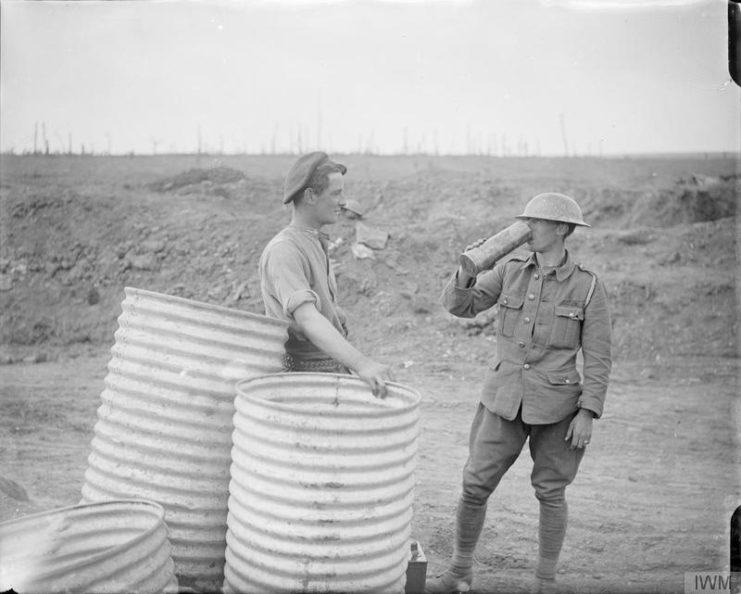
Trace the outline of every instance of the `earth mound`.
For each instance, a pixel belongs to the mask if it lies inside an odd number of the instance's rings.
[[[222,166],[205,169],[203,168],[194,168],[179,174],[172,176],[147,184],[147,188],[156,192],[175,192],[183,190],[197,191],[206,187],[217,185],[222,186],[232,184],[237,184],[247,179],[246,175],[242,171],[232,168]]]
[[[493,309],[472,325],[460,323],[441,308],[437,299],[464,246],[505,228],[533,194],[548,190],[568,193],[578,200],[591,227],[569,237],[569,250],[605,282],[613,313],[615,356],[652,361],[671,354],[737,356],[736,311],[737,230],[734,218],[739,180],[733,160],[649,161],[546,159],[517,160],[429,158],[425,160],[347,156],[346,195],[360,204],[363,217],[342,219],[330,228],[342,303],[347,309],[357,344],[368,349],[391,352],[410,341],[426,344],[431,358],[443,356],[459,338],[477,337],[468,347],[473,357],[489,358],[497,311]],[[192,167],[194,157],[71,160],[37,157],[4,158],[2,176],[3,235],[6,239],[0,259],[0,346],[22,358],[30,351],[58,351],[81,345],[111,343],[125,285],[262,313],[257,264],[263,246],[291,217],[279,200],[287,157],[254,157],[217,161],[212,168]],[[369,231],[384,238],[383,245],[358,246]]]
[[[671,187],[657,190],[636,190],[607,187],[598,189],[586,195],[582,201],[585,216],[598,223],[604,223],[612,226],[629,227],[642,226],[665,227],[718,220],[724,218],[736,216],[738,197],[741,190],[741,177],[737,174],[714,176],[695,174],[680,178]]]

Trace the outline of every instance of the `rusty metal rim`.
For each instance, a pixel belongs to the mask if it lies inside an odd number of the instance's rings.
[[[266,425],[277,427],[282,426],[284,422],[268,415],[274,415],[278,412],[289,414],[294,418],[312,418],[320,421],[327,419],[326,409],[310,409],[305,400],[299,405],[296,400],[284,400],[277,403],[281,408],[277,409],[271,405],[275,402],[261,396],[250,398],[243,393],[238,393],[235,403],[235,411],[239,413],[240,428],[249,426],[261,421]],[[396,430],[413,429],[416,424],[414,412],[418,405],[412,404],[405,408],[396,408],[387,405],[370,407],[360,410],[333,410],[331,419],[335,421],[358,421],[361,415],[365,421],[374,420],[388,421],[396,419],[392,426]],[[327,432],[334,434],[346,431],[342,429],[338,430],[331,427],[314,427],[308,428],[292,425],[291,429],[296,432],[311,435]],[[359,430],[367,437],[380,437],[386,428],[381,429],[371,426],[360,429],[354,426],[352,430]],[[331,404],[330,399],[325,399],[323,404],[327,405]],[[358,403],[357,399],[352,403]],[[392,414],[398,410],[398,414]],[[276,443],[282,441],[278,439]]]
[[[393,506],[395,502],[403,500],[413,496],[415,491],[413,481],[409,478],[395,491],[383,490],[381,495],[375,498],[374,504],[383,508]],[[297,507],[303,504],[300,488],[284,483],[281,490],[274,489],[269,492],[268,497],[280,505]],[[230,506],[237,506],[246,510],[250,508],[249,504],[240,501],[238,496],[233,494],[246,495],[248,499],[254,493],[258,498],[264,493],[239,484],[239,480],[232,479],[230,486]],[[351,499],[346,496],[343,502],[331,501],[334,509],[349,510],[355,509],[367,499],[361,499],[357,496]],[[330,501],[332,496],[325,494],[321,501]],[[260,481],[262,486],[266,481]],[[316,499],[320,499],[317,493]]]
[[[152,492],[162,493],[164,490],[169,497],[175,496],[184,499],[188,496],[196,496],[208,500],[209,496],[213,497],[213,488],[205,486],[199,489],[192,486],[188,488],[180,488],[173,486],[162,487],[153,483],[150,479],[128,476],[124,478],[99,463],[94,469],[88,469],[88,471],[101,475],[120,489],[120,485],[124,485],[131,484],[140,488],[147,488]],[[85,486],[89,486],[99,491],[104,490],[110,493],[111,487],[106,487],[103,489],[88,480]],[[96,453],[99,460],[115,464],[118,460],[112,460],[107,456]],[[159,475],[170,477],[176,479],[180,476],[165,471],[159,468]],[[207,476],[199,480],[203,482],[214,477]],[[168,508],[172,507],[168,501]],[[225,499],[227,495],[222,496]]]
[[[302,377],[312,381],[306,382],[316,384],[318,379],[325,378],[332,378],[336,380],[335,384],[349,383],[361,387],[368,386],[360,377],[342,374],[315,372],[281,372],[240,380],[236,384],[236,389],[238,396],[255,403],[281,411],[293,410],[292,406],[274,401],[269,397],[252,395],[248,390],[250,384],[258,384],[288,378],[299,381]],[[376,414],[383,412],[392,412],[396,414],[401,411],[413,410],[421,403],[421,396],[416,390],[405,385],[395,382],[386,382],[387,386],[398,390],[412,397],[410,402],[395,406],[390,405],[386,399],[373,396],[373,404],[377,405]],[[302,409],[301,414],[312,414]]]
[[[194,332],[187,332],[182,329],[173,329],[166,325],[157,325],[150,322],[146,323],[139,323],[129,318],[116,332],[119,336],[123,334],[127,335],[137,333],[141,336],[149,336],[156,334],[158,338],[173,338],[185,343],[189,343],[196,347],[203,345],[226,350],[237,347],[243,352],[254,353],[260,353],[264,352],[262,348],[244,343],[244,335],[248,330],[236,328],[232,325],[215,328],[213,324],[201,325],[199,329],[205,333],[209,330],[222,335],[217,339],[204,337],[200,335],[196,336]],[[194,326],[193,319],[186,316],[179,317],[158,315],[156,311],[148,311],[138,305],[131,307],[138,313],[144,311],[149,315],[177,323],[184,323]],[[255,329],[250,329],[249,334],[266,341],[274,339],[275,334],[271,332],[259,332]],[[149,342],[127,336],[127,343],[150,345]],[[173,353],[183,352],[192,354],[192,351],[178,351],[173,348]],[[228,336],[232,340],[227,340],[224,336]],[[212,360],[220,357],[211,356]],[[164,345],[160,345],[159,352]]]
[[[153,363],[152,359],[148,359],[142,356],[132,356],[129,352],[134,349],[122,350],[126,355],[120,354],[115,346],[110,350],[117,356],[117,360],[136,365],[146,369],[155,369],[160,372],[169,373],[174,377],[180,377],[183,369],[182,365],[177,363],[170,363],[162,361],[157,361]],[[223,383],[223,379],[216,373],[209,373],[201,371],[189,370],[187,376],[188,380],[219,382]],[[210,393],[218,394],[222,396],[227,393],[231,393],[231,390],[218,392],[211,390]],[[178,385],[172,382],[168,382],[158,379],[158,383],[173,385]],[[190,357],[191,360],[195,361],[196,357]],[[118,373],[118,366],[115,371]],[[108,368],[111,369],[109,364]]]
[[[374,504],[379,506],[392,503],[398,498],[406,496],[414,491],[413,475],[409,474],[400,477],[397,481],[389,480],[378,489],[370,489],[369,484],[353,483],[350,487],[359,489],[363,487],[367,487],[364,494],[373,493],[381,493],[374,498]],[[285,479],[272,479],[270,484],[282,488],[280,492],[270,492],[270,499],[278,503],[284,502],[288,504],[301,505],[301,498],[291,497],[297,492],[304,492],[295,483]],[[239,492],[248,496],[254,494],[259,496],[263,492],[256,489],[243,486]],[[252,475],[255,483],[260,483],[260,487],[267,481],[265,476],[259,476]],[[315,488],[320,488],[322,484],[317,484]],[[396,486],[396,491],[388,488]],[[242,473],[247,474],[241,467]],[[347,505],[352,505],[350,500]]]
[[[225,467],[229,464],[221,457],[202,454],[184,453],[178,450],[178,457],[189,463],[193,462],[217,466],[220,464]],[[167,456],[171,455],[175,448],[169,450],[165,448],[156,447],[139,442],[136,447],[136,454],[142,451],[146,454],[153,456]],[[115,440],[105,433],[100,432],[96,429],[93,437],[100,442],[103,448],[109,448],[115,450],[121,446]],[[137,465],[162,472],[164,466],[158,466],[151,463],[137,460]],[[190,477],[192,474],[173,470],[168,466],[169,470],[167,474],[175,476],[182,475]],[[103,457],[108,457],[112,453],[104,449],[97,452]],[[203,452],[208,452],[208,447],[202,447]],[[203,476],[221,476],[217,473]],[[121,462],[120,456],[115,456],[115,459]]]
[[[195,339],[191,337],[190,341],[183,339],[179,341],[184,344],[189,342],[191,349],[160,345],[156,350],[156,355],[172,356],[194,360],[204,364],[224,364],[225,356],[213,355],[208,355],[200,351],[194,352],[194,350],[202,346],[208,347],[214,350],[221,349],[224,353],[229,352],[223,341],[209,341],[199,337]],[[151,351],[151,342],[140,337],[126,336],[126,347],[133,347]],[[263,354],[265,349],[255,346],[243,345],[236,341],[228,346],[238,345],[244,359],[244,353],[255,354]],[[161,339],[173,338],[177,339],[183,336],[182,332],[157,331],[157,336]]]
[[[101,400],[109,405],[123,411],[135,411],[139,412],[150,410],[144,407],[132,406],[127,403],[126,406],[121,405],[117,399],[108,393],[123,394],[127,399],[137,403],[142,402],[151,406],[156,406],[165,410],[158,410],[157,414],[160,419],[164,419],[183,424],[202,427],[202,421],[192,421],[182,413],[190,412],[194,409],[209,413],[213,412],[214,406],[192,404],[191,406],[187,406],[180,400],[161,397],[161,390],[154,400],[151,394],[140,391],[107,384],[101,396]],[[219,416],[229,417],[233,416],[233,410],[223,410]],[[214,416],[218,413],[214,412],[210,416]]]
[[[235,415],[235,434],[239,436],[240,442],[255,442],[267,444],[274,447],[282,447],[290,440],[274,431],[255,431],[256,422],[249,423],[254,419],[246,418],[245,404],[237,403],[234,407],[239,416]],[[313,439],[310,450],[325,453],[331,452],[331,446],[323,447],[318,444],[318,440],[330,435],[334,438],[343,437],[347,438],[347,430],[318,427],[311,427],[291,426],[292,435],[310,435]],[[398,439],[386,441],[386,445],[374,444],[373,450],[379,452],[395,451],[400,446],[413,443],[416,437],[412,436],[402,436]],[[384,437],[384,430],[373,427],[355,431],[361,439],[376,439]],[[402,424],[394,425],[394,429],[400,433],[415,430],[416,422],[412,420]],[[368,449],[365,443],[356,441],[354,445],[348,444],[344,447],[351,452],[355,451],[362,452]],[[273,422],[266,422],[262,424],[269,429],[282,429],[281,423]],[[336,415],[333,419],[352,419],[351,415]],[[301,450],[302,446],[298,444],[297,449]]]
[[[325,552],[342,550],[342,556],[322,554],[311,560],[319,565],[325,564],[342,565],[364,560],[363,565],[378,564],[380,560],[396,559],[400,561],[409,555],[405,546],[409,539],[410,530],[387,531],[370,534],[350,540],[317,536],[299,536],[295,534],[270,534],[270,540],[259,539],[259,533],[265,534],[264,530],[256,529],[254,524],[250,524],[251,531],[249,539],[242,538],[233,531],[228,531],[227,540],[233,552],[242,553],[249,550],[248,556],[274,556],[277,565],[284,561],[290,562],[299,558],[307,558],[306,549],[317,548]],[[365,573],[360,566],[355,566],[352,572]],[[392,545],[403,545],[398,548]],[[258,538],[253,537],[258,533]]]
[[[124,291],[127,296],[141,295],[161,301],[172,302],[184,305],[190,308],[213,310],[235,316],[253,320],[260,321],[278,328],[284,328],[288,325],[281,320],[246,311],[189,299],[172,295],[168,295],[134,287],[125,287]]]
[[[173,419],[165,415],[159,416],[155,422],[148,425],[134,427],[125,421],[136,420],[137,409],[118,407],[114,409],[118,414],[116,418],[107,416],[98,420],[107,423],[127,432],[144,436],[151,436],[158,439],[167,444],[177,443],[182,445],[184,440],[172,435],[163,436],[160,428],[156,426],[156,421],[174,421],[179,428],[203,428],[194,422],[181,422],[177,419]],[[191,441],[196,447],[210,446],[227,443],[228,436],[224,436],[218,429],[213,429],[205,435],[210,439],[198,441]],[[226,421],[230,420],[232,415],[223,413],[218,416]],[[103,404],[113,408],[107,400]],[[217,418],[216,414],[212,417]]]
[[[106,395],[101,397],[101,401],[112,409],[118,412],[120,416],[128,419],[142,413],[156,415],[156,421],[153,423],[168,421],[179,426],[182,426],[202,429],[203,424],[183,417],[159,411],[152,413],[145,409],[132,406],[121,406],[115,399],[108,395],[104,393]],[[148,425],[141,425],[136,428],[136,432],[143,434],[148,434],[160,437],[161,429],[153,429],[151,423]],[[210,415],[213,418],[221,418],[226,421],[230,421],[233,415],[233,411],[217,411]],[[100,420],[105,420],[120,427],[130,431],[131,427],[126,424],[122,418],[115,420],[108,418]],[[222,432],[215,428],[209,435],[218,435]],[[217,440],[209,440],[207,443],[217,442]],[[179,439],[177,443],[182,443],[183,439]],[[133,400],[129,394],[125,395]],[[162,404],[155,400],[155,404]]]
[[[200,355],[191,350],[180,350],[173,348],[159,348],[155,351],[148,347],[149,343],[135,339],[127,338],[125,347],[116,344],[111,350],[120,360],[135,362],[149,368],[163,369],[178,372],[182,369],[182,361],[186,361],[198,363],[202,369],[214,365],[221,365],[231,361],[224,357]],[[191,377],[195,378],[199,377],[208,378],[220,377],[216,372],[208,373],[201,371],[193,371]],[[153,358],[151,354],[161,355],[161,354],[179,357],[179,362],[174,362]],[[137,356],[128,354],[132,351],[150,353],[149,357],[141,355]],[[265,354],[264,350],[254,348],[254,353]],[[235,359],[238,363],[249,364],[243,359]]]
[[[125,504],[149,509],[150,512],[155,512],[158,522],[124,543],[106,548],[103,552],[92,555],[72,565],[70,570],[109,558],[114,555],[127,550],[152,536],[162,527],[167,528],[164,517],[165,513],[163,506],[152,500],[129,498],[119,498],[91,503],[84,503],[58,508],[24,516],[19,518],[0,523],[0,529],[47,517],[70,512],[81,512],[89,510],[97,511],[101,508],[110,507],[115,507]]]
[[[255,452],[246,447],[240,442],[234,441],[233,448],[246,458],[261,463],[268,463],[282,469],[296,469],[296,463],[282,459],[276,455],[272,456]],[[312,462],[311,467],[315,472],[334,472],[341,471],[347,468],[347,464],[334,462],[340,458],[336,458],[329,462]],[[358,473],[366,473],[387,468],[388,462],[385,460],[381,462],[373,462],[361,465],[355,465]],[[395,457],[394,462],[398,464],[411,463],[417,452],[412,450],[405,458]],[[373,448],[373,454],[384,453],[397,450],[400,446],[396,443],[393,448]],[[351,451],[350,455],[362,456],[367,457],[368,450],[359,448],[355,451]],[[311,448],[311,453],[322,455],[331,452],[329,446],[322,451],[318,448]],[[233,459],[232,464],[236,464],[240,468],[246,465]],[[264,444],[265,440],[261,440],[259,444]],[[278,441],[272,444],[282,445]],[[412,439],[407,444],[413,444]],[[253,444],[258,440],[252,440]]]
[[[287,578],[291,581],[296,581],[297,575],[292,569],[286,570],[282,567],[274,566],[269,567],[261,566],[255,567],[256,571],[246,579],[244,575],[236,572],[229,558],[237,556],[234,551],[227,550],[227,563],[225,569],[225,576],[227,580],[246,582],[253,586],[262,586],[266,587],[260,590],[251,589],[250,592],[274,591],[269,587],[274,584],[264,579],[269,574],[283,578]],[[396,584],[402,579],[403,569],[399,577],[386,578],[379,572],[377,567],[370,567],[365,570],[356,565],[352,577],[339,576],[333,571],[322,572],[317,570],[312,575],[312,580],[331,580],[332,584],[344,584],[361,581],[365,578],[372,578],[376,582],[371,592],[383,592],[387,591],[384,587]],[[348,561],[355,564],[364,560],[364,552],[347,557]],[[242,543],[230,541],[231,533],[226,536],[230,545],[237,544],[237,549]],[[327,592],[353,592],[354,590],[343,589],[341,590],[330,590]],[[395,565],[404,565],[406,553]]]
[[[309,526],[324,526],[339,513],[341,518],[338,522],[344,529],[367,525],[369,519],[358,506],[335,506],[331,512],[326,510],[306,510],[295,506],[296,501],[264,496],[260,493],[229,485],[232,492],[229,502],[229,518],[241,526],[262,532],[266,531],[254,522],[248,522],[244,519],[258,517],[279,520],[288,520],[292,525]],[[414,488],[408,488],[397,497],[377,504],[372,517],[372,522],[381,522],[413,515],[412,506],[414,495]],[[266,507],[260,507],[263,503],[269,501],[277,503],[284,509],[293,508],[297,510],[293,515],[272,511]],[[247,496],[251,502],[245,503],[242,496]],[[235,534],[236,539],[242,538]],[[312,515],[305,515],[309,511]],[[393,533],[399,533],[398,529]]]
[[[195,409],[210,409],[214,406],[210,403],[183,401],[183,397],[192,397],[195,390],[192,386],[186,386],[170,381],[158,379],[157,402],[164,403],[169,407],[176,407],[188,411]],[[147,394],[147,398],[151,399],[151,389],[145,392],[144,389],[126,388],[119,387],[127,382],[131,384],[147,384],[142,378],[127,369],[108,364],[108,374],[104,380],[105,389],[115,393],[121,393],[127,396],[135,394]],[[197,390],[198,395],[208,399],[215,399],[224,398],[225,391],[203,388]]]
[[[208,388],[198,385],[198,387],[193,387],[192,383],[185,382],[180,372],[173,369],[167,369],[162,372],[170,374],[167,379],[158,378],[157,383],[172,392],[185,393],[189,394],[195,391],[198,393],[210,398],[223,398],[226,396],[232,397],[232,390]],[[128,370],[127,366],[118,364],[118,362],[123,361],[134,366],[144,366],[147,364],[131,357],[125,359],[118,357],[115,365],[113,361],[108,364],[109,373],[115,376],[119,376],[132,381],[142,381],[141,377]],[[214,381],[214,377],[197,377],[189,374],[186,379],[193,379],[203,382],[210,382],[213,384],[220,384]],[[107,387],[108,376],[104,381]],[[115,391],[115,387],[111,385],[111,389]],[[186,406],[190,409],[190,403]],[[179,379],[180,383],[174,380]]]

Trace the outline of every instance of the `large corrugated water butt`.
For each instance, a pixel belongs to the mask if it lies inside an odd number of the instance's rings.
[[[386,399],[375,398],[366,383],[354,376],[319,373],[292,373],[267,376],[237,383],[231,474],[224,592],[403,592],[408,558],[418,431],[420,396],[415,390],[390,382]]]
[[[178,589],[162,506],[153,502],[137,500],[118,500],[56,509],[0,523],[0,591],[13,590],[21,594],[132,593],[177,593]]]
[[[236,381],[282,370],[287,323],[259,315],[127,287],[102,395],[82,492],[83,502],[129,497],[153,500],[164,505],[177,574],[181,585],[197,591],[212,591],[221,587],[223,576],[230,458]]]

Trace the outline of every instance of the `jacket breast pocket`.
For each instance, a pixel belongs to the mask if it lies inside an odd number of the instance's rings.
[[[581,389],[581,377],[576,369],[565,372],[550,372],[546,373],[549,384],[552,386],[574,387],[575,391]]]
[[[523,296],[502,295],[499,300],[499,309],[498,334],[502,336],[511,337],[513,334],[523,306]]]
[[[580,343],[581,326],[584,318],[584,309],[579,306],[574,306],[556,305],[555,312],[551,335],[550,346],[561,348],[577,348]]]

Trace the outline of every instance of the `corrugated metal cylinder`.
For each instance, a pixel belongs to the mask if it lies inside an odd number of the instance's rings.
[[[366,383],[353,376],[318,373],[292,373],[267,376],[238,383],[231,474],[224,592],[403,592],[409,548],[418,429],[420,395],[415,390],[390,382],[386,399],[375,398]]]
[[[176,571],[181,584],[191,589],[211,591],[220,587],[223,577],[230,458],[236,381],[281,370],[288,324],[255,314],[127,287],[121,314],[99,408],[82,494],[84,502],[126,497],[144,498],[163,504],[172,544]]]
[[[131,500],[119,500],[62,508],[28,516],[0,524],[0,591],[14,590],[22,594],[89,593],[176,593],[178,588],[162,507],[154,502]]]

